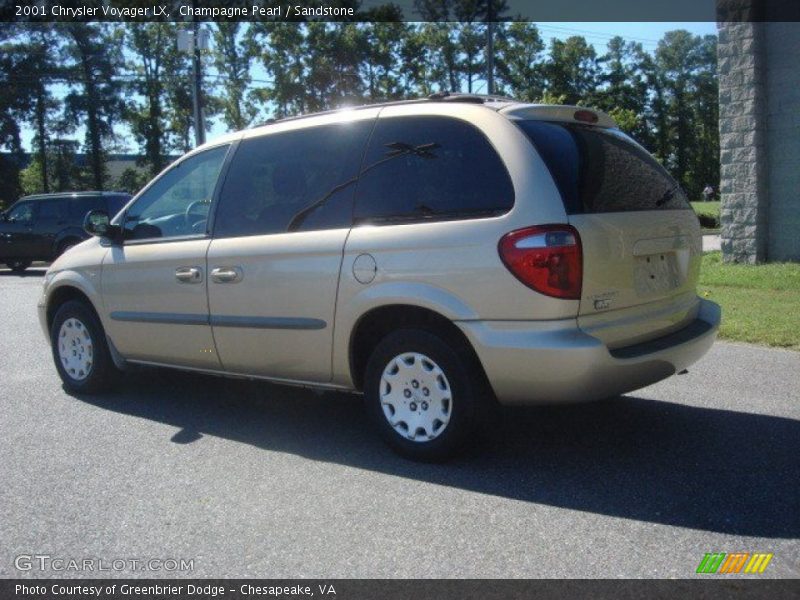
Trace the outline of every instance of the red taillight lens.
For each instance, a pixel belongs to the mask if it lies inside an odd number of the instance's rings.
[[[580,299],[582,280],[582,253],[579,234],[574,228],[568,225],[546,225],[527,228],[508,233],[500,240],[498,248],[501,259],[507,268],[523,283],[536,291],[549,296],[566,299]]]

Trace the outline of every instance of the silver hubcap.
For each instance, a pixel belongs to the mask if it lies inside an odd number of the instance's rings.
[[[71,378],[80,381],[85,379],[90,374],[93,363],[93,343],[88,330],[82,322],[75,318],[68,318],[61,326],[58,337],[58,345],[59,357],[65,370]]]
[[[452,414],[452,394],[449,382],[441,368],[431,359],[421,353],[403,353],[389,361],[383,372],[380,383],[380,398],[384,415],[396,432],[405,438],[417,442],[426,442],[438,437],[446,428]]]

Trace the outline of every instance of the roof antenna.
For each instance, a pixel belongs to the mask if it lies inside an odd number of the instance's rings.
[[[429,95],[428,98],[430,100],[440,100],[448,97],[451,95],[449,91],[441,91]]]

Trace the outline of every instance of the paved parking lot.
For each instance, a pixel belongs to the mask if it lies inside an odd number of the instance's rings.
[[[589,405],[508,411],[487,434],[485,442],[458,460],[444,465],[419,465],[396,457],[370,432],[357,397],[157,370],[141,370],[128,375],[123,387],[106,397],[73,397],[62,389],[34,315],[43,270],[21,277],[0,270],[0,511],[0,577],[52,576],[54,572],[16,571],[15,556],[37,554],[68,558],[193,558],[195,577],[690,577],[706,552],[773,552],[774,558],[763,576],[800,578],[800,353],[720,343],[691,372],[616,400]],[[125,576],[158,576],[165,573],[124,572]]]

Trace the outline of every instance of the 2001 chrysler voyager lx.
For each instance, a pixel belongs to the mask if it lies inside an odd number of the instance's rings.
[[[586,108],[522,104],[502,97],[451,96],[365,107],[283,120],[215,140],[180,158],[138,194],[114,220],[97,211],[87,215],[86,229],[96,235],[59,258],[46,274],[39,312],[60,375],[68,389],[89,393],[101,391],[127,363],[163,366],[360,392],[386,442],[404,455],[425,460],[447,456],[473,435],[487,403],[559,403],[606,398],[651,384],[682,370],[699,359],[714,342],[720,319],[720,307],[695,295],[702,248],[698,221],[679,186],[643,148],[619,131],[608,116]]]

